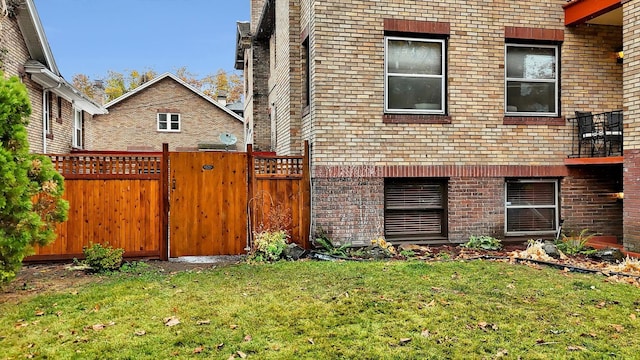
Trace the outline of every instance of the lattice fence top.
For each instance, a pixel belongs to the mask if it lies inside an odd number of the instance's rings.
[[[66,178],[159,178],[161,171],[161,155],[152,155],[146,154],[142,155],[115,155],[93,154],[71,154],[69,155],[52,155],[51,159],[57,171]]]
[[[287,177],[298,178],[303,176],[303,172],[304,158],[301,156],[283,156],[279,157],[254,157],[254,170],[257,177]]]

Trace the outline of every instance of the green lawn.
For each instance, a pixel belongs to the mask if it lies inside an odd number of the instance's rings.
[[[603,276],[564,273],[554,269],[534,269],[527,266],[485,261],[408,262],[324,262],[302,261],[260,265],[236,265],[198,272],[182,272],[175,274],[112,275],[90,285],[0,305],[0,358],[98,359],[227,358],[284,359],[488,359],[496,358],[551,359],[638,358],[640,353],[639,319],[640,315],[640,289],[629,285],[608,283]],[[165,320],[173,316],[181,323],[166,327]]]

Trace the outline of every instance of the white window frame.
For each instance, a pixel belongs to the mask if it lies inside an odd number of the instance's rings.
[[[557,117],[559,113],[559,45],[544,45],[536,44],[514,43],[506,43],[504,49],[504,57],[505,61],[504,68],[504,103],[505,115],[512,116],[554,117]],[[507,77],[508,65],[508,47],[543,48],[549,48],[554,49],[555,63],[555,67],[554,71],[555,77],[552,79],[533,79],[521,78]],[[530,112],[508,111],[508,81],[525,82],[554,83],[554,88],[555,94],[554,98],[555,104],[554,103],[555,112]]]
[[[52,132],[52,128],[51,130],[52,125],[51,116],[52,116],[51,111],[52,111],[51,106],[51,92],[46,89],[43,93],[43,131],[46,135],[50,135]]]
[[[558,229],[560,216],[559,211],[559,180],[555,179],[517,179],[513,180],[509,180],[505,181],[504,190],[504,202],[505,206],[504,217],[504,227],[505,235],[511,236],[526,235],[543,235],[556,234]],[[535,231],[508,231],[508,209],[532,209],[534,208],[539,209],[546,209],[550,208],[554,209],[555,217],[554,221],[555,225],[555,228],[551,230]],[[511,203],[507,201],[508,197],[508,187],[509,183],[554,183],[554,197],[555,201],[554,205],[537,205],[533,206],[521,205],[511,205]]]
[[[157,113],[157,131],[162,132],[180,132],[181,130],[181,115],[178,113],[166,113],[162,112],[164,113]],[[171,125],[172,123],[171,117],[174,115],[177,115],[177,119],[178,129],[172,129]],[[166,115],[166,124],[167,128],[165,129],[161,129],[160,125],[161,123],[160,116],[162,115]]]
[[[384,52],[384,109],[385,113],[419,114],[427,114],[444,115],[446,112],[446,71],[446,45],[444,39],[424,38],[401,37],[395,36],[385,36]],[[388,53],[388,46],[389,40],[413,41],[417,42],[434,43],[439,43],[441,46],[442,59],[441,64],[441,75],[418,74],[398,73],[392,73],[388,72],[387,62],[389,58]],[[424,109],[395,109],[389,107],[388,82],[389,77],[393,77],[394,76],[405,76],[431,78],[441,78],[441,100],[440,109],[436,110]]]
[[[75,148],[82,149],[84,144],[83,143],[83,119],[84,121],[83,112],[81,109],[74,108],[73,136],[73,147]]]

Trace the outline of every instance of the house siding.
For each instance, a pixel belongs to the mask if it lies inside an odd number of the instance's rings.
[[[315,226],[321,226],[339,241],[363,244],[384,233],[384,178],[446,178],[448,182],[448,242],[463,242],[471,235],[488,234],[504,238],[504,182],[516,178],[559,179],[561,215],[573,227],[587,227],[591,230],[621,237],[620,223],[613,220],[622,216],[622,205],[605,192],[617,187],[606,177],[597,172],[570,170],[563,163],[570,153],[575,124],[567,121],[577,111],[603,112],[623,108],[622,83],[623,69],[613,56],[613,50],[622,45],[622,29],[618,26],[585,25],[569,28],[564,27],[563,0],[506,2],[466,1],[380,1],[300,0],[300,25],[295,29],[310,36],[311,104],[308,113],[295,113],[303,108],[302,81],[290,81],[289,92],[273,92],[271,102],[288,102],[291,119],[278,118],[278,136],[282,136],[281,128],[300,126],[301,139],[310,140],[313,185],[312,216]],[[389,116],[384,113],[384,49],[385,21],[397,20],[416,32],[426,29],[439,35],[447,34],[447,116]],[[504,116],[504,92],[505,42],[525,39],[560,43],[560,112],[557,118],[509,118]],[[291,14],[284,18],[276,16],[276,34],[287,33],[293,42]],[[284,65],[271,66],[271,77],[277,79],[299,68]],[[303,38],[299,36],[297,47],[289,45],[289,61],[300,58],[299,48]],[[284,154],[297,153],[296,148],[277,147],[278,152]],[[595,212],[602,220],[592,220]],[[595,187],[599,195],[590,194]],[[293,117],[302,119],[298,125]],[[276,47],[282,43],[278,37]]]
[[[161,151],[163,143],[168,143],[170,150],[196,150],[199,144],[220,144],[219,135],[223,132],[230,132],[238,138],[237,146],[240,150],[244,141],[244,124],[171,78],[166,78],[111,106],[108,114],[95,116],[93,121],[89,123],[85,122],[86,148],[92,150],[117,150],[121,151],[142,149]],[[157,131],[157,112],[180,113],[181,132],[165,132]]]
[[[52,94],[52,130],[52,137],[46,140],[46,150],[43,144],[43,109],[42,105],[43,91],[42,87],[30,79],[29,75],[24,73],[24,64],[30,57],[27,47],[17,22],[14,18],[7,17],[1,20],[2,30],[0,34],[0,48],[7,50],[2,59],[2,69],[6,77],[16,76],[20,78],[27,89],[32,110],[27,128],[30,151],[37,153],[66,153],[71,150],[72,140],[73,113],[71,109],[71,103],[65,99],[62,99],[62,118],[57,118],[58,110],[57,95]],[[90,121],[90,115],[85,113],[85,121]]]

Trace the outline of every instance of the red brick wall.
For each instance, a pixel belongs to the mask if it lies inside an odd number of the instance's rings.
[[[613,194],[622,191],[622,167],[618,165],[581,168],[570,168],[569,175],[563,179],[560,189],[562,209],[561,214],[565,221],[562,229],[566,232],[572,230],[579,231],[586,229],[606,235],[616,236],[621,242],[622,238],[622,224],[623,202],[615,198]]]
[[[504,178],[482,178],[457,177],[449,179],[448,200],[449,240],[453,242],[466,242],[471,235],[488,235],[499,238],[504,238]]]
[[[384,234],[384,177],[448,178],[448,243],[465,243],[471,235],[490,235],[504,240],[504,185],[507,178],[545,178],[560,179],[560,217],[565,219],[565,229],[581,230],[585,228],[606,235],[622,236],[622,201],[614,198],[612,194],[621,191],[622,171],[621,166],[609,166],[578,168],[570,168],[562,166],[429,166],[419,167],[388,166],[368,167],[343,166],[339,167],[316,167],[313,185],[313,212],[314,226],[321,226],[338,242],[365,246],[371,239]],[[640,225],[636,231],[640,235]]]
[[[331,238],[342,243],[350,243],[354,245],[367,245],[373,239],[384,235],[384,178],[363,178],[343,177],[341,178],[317,178],[313,180],[312,198],[313,196],[312,235],[319,226],[327,232]]]

